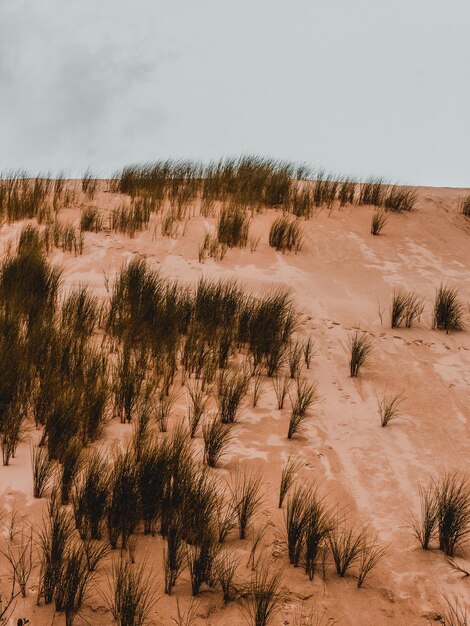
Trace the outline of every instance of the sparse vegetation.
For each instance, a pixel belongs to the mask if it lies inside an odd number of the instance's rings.
[[[282,586],[280,574],[260,559],[269,552],[274,560],[285,557],[272,506],[283,509],[288,559],[311,579],[334,568],[340,577],[352,574],[361,588],[387,551],[362,523],[351,523],[316,485],[303,480],[322,463],[311,450],[307,455],[298,436],[319,399],[317,384],[310,374],[317,340],[320,355],[332,361],[330,344],[326,355],[323,312],[298,311],[291,292],[282,286],[253,292],[237,280],[206,278],[186,283],[163,274],[150,250],[143,249],[114,274],[115,267],[103,268],[105,291],[80,285],[63,289],[61,270],[47,259],[55,247],[76,254],[83,253],[84,233],[105,230],[113,243],[123,241],[109,230],[132,237],[151,225],[171,238],[194,217],[211,223],[199,250],[199,260],[222,260],[229,247],[258,247],[260,231],[250,235],[250,226],[261,212],[277,210],[269,235],[269,245],[280,251],[301,250],[305,220],[353,203],[373,206],[372,234],[379,234],[390,212],[412,211],[418,201],[414,190],[375,179],[361,183],[275,160],[246,157],[205,165],[187,160],[127,167],[111,181],[109,190],[127,194],[108,205],[90,206],[105,199],[104,186],[88,171],[81,180],[82,194],[61,176],[30,178],[21,173],[0,177],[0,216],[5,224],[28,218],[32,223],[12,228],[0,264],[0,440],[4,466],[24,462],[24,438],[36,442],[31,447],[33,496],[49,496],[42,529],[15,530],[15,509],[3,537],[2,552],[14,590],[11,602],[3,590],[0,624],[17,596],[27,597],[38,580],[38,598],[64,612],[67,626],[76,622],[95,575],[99,587],[106,562],[112,562],[107,603],[116,622],[122,626],[150,625],[156,597],[153,579],[158,573],[166,594],[200,595],[217,588],[224,603],[240,602],[253,624],[272,624],[289,595]],[[466,547],[470,533],[470,489],[466,477],[451,471],[421,489],[421,517],[412,523],[415,534],[424,549],[439,548],[463,577],[470,574],[452,558]],[[274,465],[265,485],[259,469],[264,461],[232,459],[219,468],[234,439],[241,433],[240,448],[252,457],[250,446],[260,445],[256,423],[261,420],[269,448],[269,463],[275,464],[278,433],[286,427],[290,456],[279,450],[283,464],[279,492],[266,497],[268,487],[275,489],[281,467]],[[435,302],[434,327],[448,332],[464,328],[466,308],[456,288],[440,285]],[[391,328],[411,327],[420,321],[425,301],[413,292],[395,289],[391,309]],[[373,352],[375,337],[355,327],[349,335],[350,376],[357,377]],[[399,417],[401,395],[385,393],[377,402],[382,427]],[[186,600],[173,622],[189,626],[207,604]],[[151,573],[141,554],[151,545],[164,563]],[[464,611],[448,605],[441,623],[467,623]],[[65,223],[59,209],[72,205],[81,222]],[[100,445],[99,440],[111,420],[113,446]],[[320,358],[314,368],[323,382],[329,364]],[[317,604],[301,623],[319,623]],[[68,284],[82,274],[70,272],[70,257],[64,275]],[[42,565],[36,576],[34,559],[36,544]],[[245,568],[252,568],[251,582],[241,580]]]

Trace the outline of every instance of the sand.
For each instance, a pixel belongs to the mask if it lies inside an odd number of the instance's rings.
[[[419,512],[419,484],[447,469],[467,471],[470,448],[470,330],[448,334],[430,328],[434,293],[442,280],[458,287],[464,300],[470,302],[470,223],[457,213],[457,202],[465,190],[418,188],[419,202],[411,214],[393,214],[379,237],[370,236],[371,207],[352,206],[321,212],[304,224],[306,240],[300,253],[277,254],[267,243],[269,227],[276,213],[270,210],[253,218],[252,232],[262,237],[256,250],[230,249],[223,260],[198,263],[198,248],[206,228],[215,220],[193,216],[175,239],[160,237],[157,220],[133,238],[108,232],[86,233],[83,255],[77,256],[57,250],[50,258],[62,266],[65,288],[88,284],[103,296],[121,264],[138,253],[171,277],[194,283],[202,276],[234,277],[257,293],[273,283],[291,288],[301,315],[301,333],[315,339],[315,356],[310,369],[303,372],[309,380],[317,380],[321,399],[301,436],[286,440],[289,409],[277,410],[275,395],[269,381],[257,408],[252,409],[248,395],[232,447],[215,472],[224,477],[241,462],[263,470],[265,499],[258,523],[270,522],[262,549],[283,571],[283,583],[293,594],[272,624],[301,624],[299,611],[316,609],[326,625],[330,619],[343,626],[423,626],[442,603],[441,593],[451,597],[457,593],[464,605],[470,606],[469,582],[452,571],[441,552],[420,550],[409,523]],[[302,458],[299,481],[315,481],[334,503],[347,508],[349,519],[367,523],[380,544],[389,549],[363,589],[357,589],[354,576],[338,577],[329,561],[324,579],[318,574],[311,583],[302,568],[292,569],[287,560],[283,512],[276,507],[282,464],[290,453]],[[39,530],[46,501],[33,499],[29,442],[40,435],[31,427],[10,466],[0,468],[0,503],[9,512],[14,505]],[[158,599],[151,616],[153,624],[169,626],[176,615],[176,597],[186,610],[191,593],[187,573],[178,583],[173,597],[163,595],[162,539],[139,536],[136,560],[146,559],[155,579]],[[389,310],[394,287],[411,289],[425,298],[426,307],[420,323],[412,329],[390,329]],[[197,600],[197,624],[247,624],[246,618],[234,602],[223,608],[219,592],[206,589]],[[24,615],[36,626],[65,624],[64,615],[54,613],[52,606],[36,606],[38,567],[29,580],[27,598],[16,601],[11,624]],[[355,325],[375,336],[374,355],[356,380],[349,377],[346,340]],[[403,393],[402,417],[380,428],[376,395]],[[111,624],[112,617],[99,593],[92,592],[84,605],[83,618],[93,625]],[[105,443],[129,437],[130,427],[113,422],[105,431]],[[252,543],[232,538],[230,542],[242,556],[242,572],[248,579],[251,571],[245,567]],[[113,193],[100,192],[92,203],[105,211],[120,201]],[[21,225],[3,225],[0,235],[3,244],[15,237]],[[63,221],[79,220],[78,207],[60,211]],[[170,428],[184,415],[184,395],[177,404]],[[6,561],[0,556],[3,594],[8,588]],[[109,558],[96,583],[104,591]],[[470,548],[462,552],[462,561],[470,565]]]

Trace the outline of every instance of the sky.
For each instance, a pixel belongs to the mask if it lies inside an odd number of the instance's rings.
[[[470,0],[87,0],[0,0],[0,170],[23,168],[33,173],[62,171],[77,177],[89,166],[97,175],[107,176],[126,164],[171,157],[207,160],[231,155],[256,154],[306,162],[339,174],[367,177],[373,175],[408,184],[470,187]]]

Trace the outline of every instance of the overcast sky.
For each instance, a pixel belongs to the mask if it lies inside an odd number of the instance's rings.
[[[172,156],[207,159],[244,153],[254,153],[315,163],[335,172],[363,176],[374,174],[407,183],[470,187],[470,0],[0,0],[0,170],[22,167],[32,171],[63,170],[77,176],[88,166],[105,176],[126,163]]]

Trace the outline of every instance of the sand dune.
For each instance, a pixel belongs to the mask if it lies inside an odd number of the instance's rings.
[[[262,553],[282,569],[283,584],[292,594],[272,623],[300,625],[300,612],[317,611],[323,622],[351,626],[422,626],[442,604],[441,593],[470,606],[468,581],[451,570],[441,552],[421,550],[409,523],[420,514],[419,485],[447,470],[467,471],[470,446],[470,330],[448,333],[432,329],[432,311],[436,290],[443,281],[457,287],[464,301],[470,302],[470,223],[456,211],[458,202],[469,190],[419,188],[415,211],[392,215],[378,238],[370,235],[371,206],[348,205],[320,211],[302,224],[306,236],[300,253],[278,253],[268,245],[268,232],[277,212],[270,208],[252,218],[251,234],[261,238],[255,251],[231,247],[221,261],[198,261],[198,249],[206,231],[216,220],[198,215],[189,217],[175,238],[161,236],[158,215],[152,217],[148,228],[132,237],[110,231],[85,234],[83,254],[75,256],[56,248],[49,256],[53,263],[62,266],[64,290],[86,284],[104,298],[123,264],[136,255],[144,256],[151,267],[159,267],[165,275],[194,286],[202,275],[218,278],[232,277],[258,295],[272,284],[290,288],[300,315],[299,336],[313,338],[316,351],[310,368],[302,371],[308,381],[318,381],[319,399],[303,431],[290,440],[286,438],[290,407],[278,411],[272,382],[263,376],[264,392],[256,408],[251,407],[251,394],[247,395],[231,447],[213,472],[227,478],[241,462],[262,471],[264,499],[257,525],[269,524],[262,542]],[[323,576],[319,573],[310,582],[302,567],[293,568],[288,563],[283,510],[276,508],[282,467],[289,454],[301,459],[298,484],[314,481],[332,503],[337,503],[349,520],[364,523],[387,553],[360,590],[352,573],[338,578],[330,556]],[[47,499],[33,499],[29,438],[37,440],[40,434],[31,426],[9,467],[0,467],[1,502],[8,512],[14,506],[39,530]],[[146,559],[155,579],[158,599],[151,616],[154,624],[169,625],[176,614],[176,597],[185,609],[190,601],[190,582],[186,571],[170,598],[163,593],[162,538],[139,534],[136,551],[138,562]],[[219,591],[204,588],[197,601],[197,624],[246,624],[246,619],[235,602],[223,607]],[[425,308],[420,322],[412,328],[391,329],[389,311],[394,288],[410,289],[424,298]],[[16,600],[13,617],[27,616],[34,625],[45,626],[53,622],[53,607],[36,604],[39,570],[36,566],[29,582],[27,596]],[[356,378],[349,378],[347,340],[356,325],[374,337],[374,353]],[[376,399],[386,393],[403,394],[400,417],[381,429]],[[82,616],[91,624],[109,624],[113,621],[102,597],[94,590],[86,601]],[[133,427],[112,421],[98,445],[105,446],[130,439]],[[228,542],[241,557],[241,573],[248,579],[252,571],[246,567],[252,540],[238,541],[235,534]],[[117,194],[102,190],[90,202],[106,214],[121,201]],[[2,244],[17,239],[22,223],[4,224],[0,232]],[[60,221],[78,223],[81,209],[78,204],[59,210]],[[184,393],[178,397],[169,430],[187,414]],[[99,588],[105,589],[110,556],[97,579]],[[470,567],[470,547],[463,548],[461,562]],[[2,559],[3,584],[6,590],[7,563]],[[194,440],[195,450],[202,450],[201,437]],[[58,613],[53,624],[65,623],[63,615]]]

